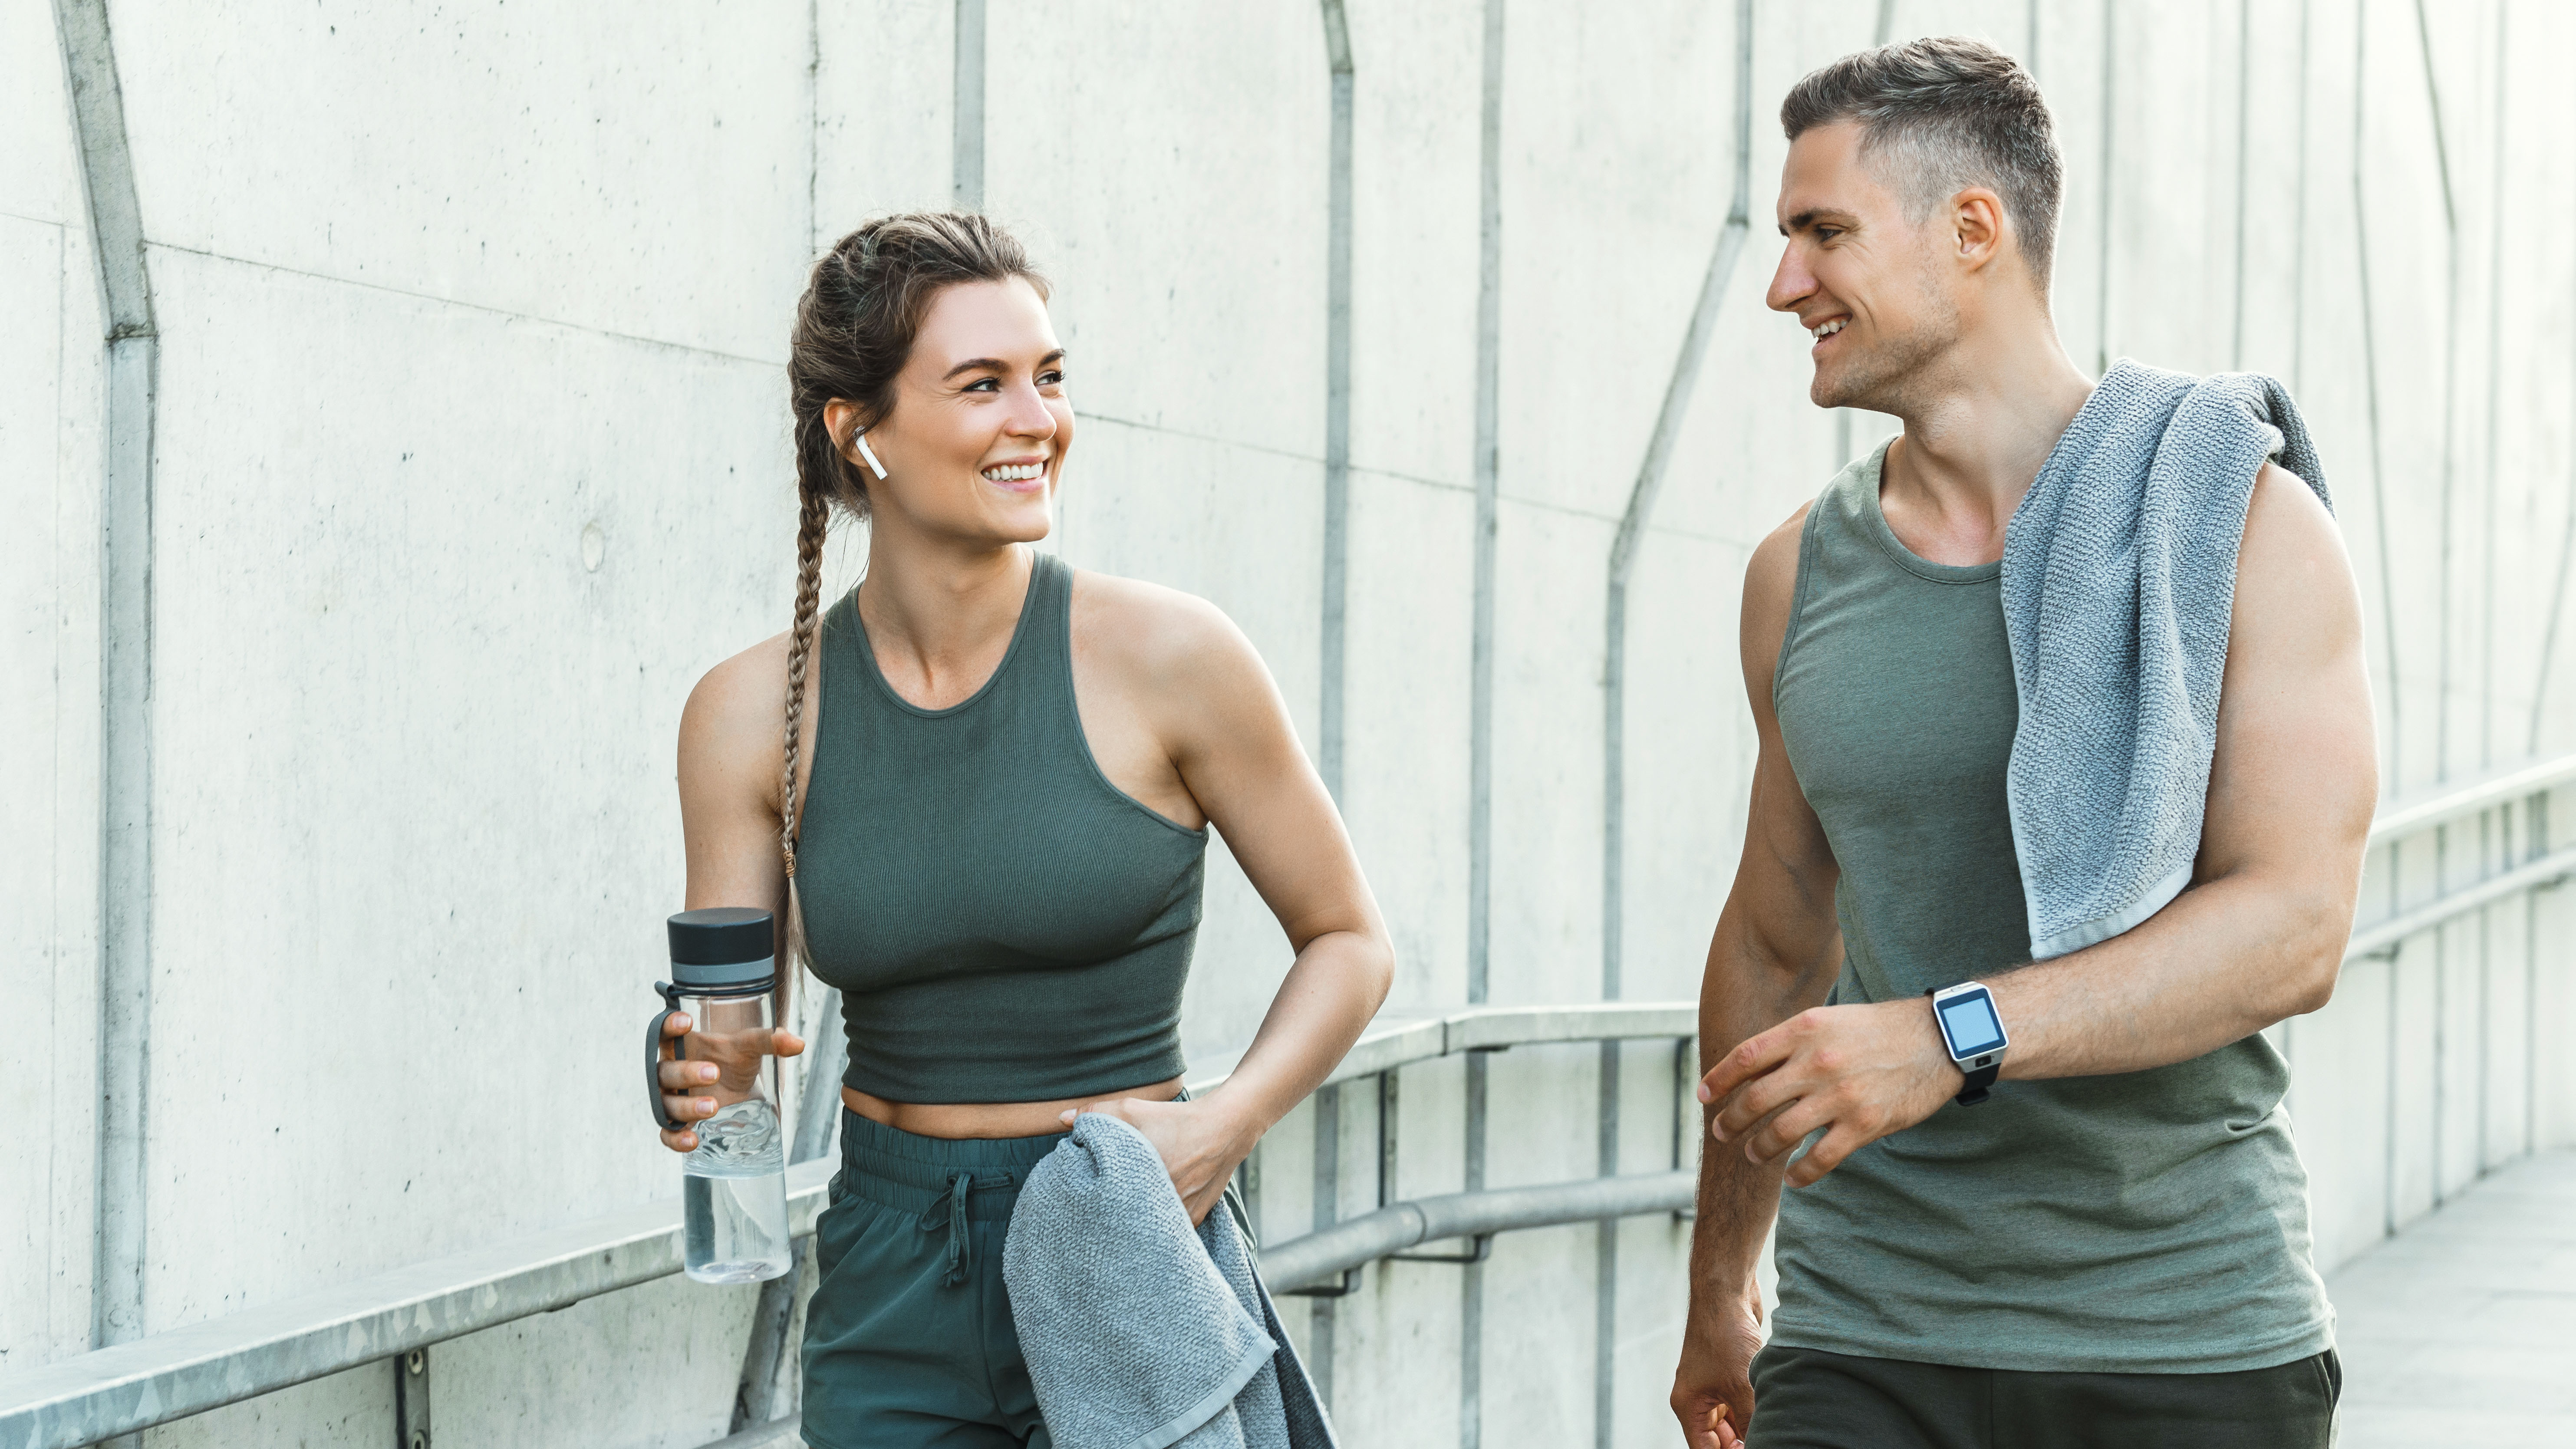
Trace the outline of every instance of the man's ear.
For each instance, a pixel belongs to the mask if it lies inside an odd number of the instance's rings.
[[[1966,271],[1981,270],[2002,254],[2006,244],[2006,230],[2003,207],[1999,195],[1989,188],[1971,187],[1958,193],[1951,199],[1950,208],[1956,256]]]

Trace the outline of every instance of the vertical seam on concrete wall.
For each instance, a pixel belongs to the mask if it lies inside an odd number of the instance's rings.
[[[2307,233],[2310,132],[2311,27],[2310,22],[2311,0],[2301,0],[2299,42],[2298,105],[2291,288],[2292,298],[2290,389],[2295,394],[2301,386],[2304,339],[2305,251]],[[2282,1023],[2281,1051],[2292,1075],[2284,1101],[2295,1117],[2300,1109],[2296,1017]],[[2241,188],[2238,223],[2240,239],[2244,229],[2244,196]],[[2250,108],[2250,80],[2244,102]]]
[[[1330,106],[1327,197],[1326,397],[1318,719],[1319,775],[1336,804],[1343,803],[1347,666],[1347,587],[1350,425],[1354,111],[1355,79],[1344,0],[1319,0],[1327,53]],[[1330,1086],[1315,1093],[1314,1227],[1319,1230],[1337,1220],[1339,1187],[1339,1088]],[[1334,1297],[1310,1297],[1308,1360],[1318,1398],[1329,1408],[1333,1399],[1338,1305]]]
[[[2382,591],[2381,629],[2388,672],[2390,768],[2384,778],[2392,788],[2398,785],[2402,712],[2397,667],[2394,591],[2384,473],[2366,187],[2368,0],[2356,0],[2351,171],[2355,247],[2359,273],[2364,366],[2376,548]],[[2397,1224],[2398,1076],[2394,1068],[2399,1047],[2401,955],[2393,951],[2384,959],[2387,973],[2385,1059],[2391,1065],[2386,1077],[2383,1119],[2383,1237],[2394,1233]],[[2402,841],[2389,846],[2389,890],[2393,910],[2402,889]]]
[[[1733,188],[1730,207],[1713,250],[1608,560],[1605,614],[1602,936],[1602,998],[1615,1001],[1623,994],[1624,902],[1624,722],[1628,588],[1635,557],[1654,509],[1732,272],[1749,234],[1752,0],[1737,0],[1735,11]],[[1618,1220],[1605,1220],[1597,1226],[1595,1436],[1597,1449],[1608,1449],[1613,1441]],[[1609,1040],[1599,1045],[1598,1172],[1604,1177],[1616,1174],[1620,1128],[1620,1044]]]
[[[2247,209],[2251,96],[2250,17],[2252,0],[2239,0],[2238,58],[2239,62],[2234,235],[2234,267],[2230,370],[2242,370],[2246,283],[2246,213]]]
[[[2297,172],[2294,207],[2294,234],[2292,268],[2292,347],[2290,384],[2294,394],[2303,386],[2305,269],[2305,245],[2307,237],[2309,178],[2311,72],[2311,14],[2313,0],[2302,0],[2301,6]]]
[[[806,200],[808,207],[808,249],[806,257],[809,262],[821,251],[818,193],[821,142],[820,135],[819,69],[820,63],[819,0],[809,0],[806,78],[807,124],[809,147],[809,164]]]
[[[2101,0],[2101,97],[2098,179],[2101,189],[2096,284],[2097,376],[2107,372],[2110,359],[2109,321],[2111,282],[2110,264],[2114,182],[2113,159],[2115,72],[2114,26],[2116,21],[2114,0]]]
[[[1352,328],[1353,171],[1355,76],[1343,0],[1320,0],[1329,64],[1331,119],[1328,190],[1325,471],[1319,709],[1319,767],[1325,785],[1338,804],[1343,801],[1347,659],[1347,586]]]
[[[962,211],[981,212],[985,203],[985,117],[987,0],[955,0],[953,46],[952,103],[952,204]]]
[[[2389,540],[2390,525],[2384,480],[2382,410],[2380,404],[2366,183],[2367,59],[2368,0],[2357,0],[2351,183],[2355,225],[2353,231],[2359,273],[2364,368],[2377,560],[2381,586],[2381,629],[2389,709],[2388,767],[2383,788],[2392,793],[2403,787],[2402,723],[2403,717],[2396,632],[2396,600]]]
[[[105,0],[57,0],[55,12],[106,319],[107,407],[101,526],[102,601],[99,955],[99,1115],[91,1338],[98,1347],[140,1336],[144,1330],[145,1172],[150,1005],[152,608],[152,438],[157,371],[157,339],[136,189]]]
[[[1499,345],[1501,218],[1500,208],[1502,48],[1505,0],[1485,0],[1480,156],[1479,283],[1476,324],[1475,432],[1472,470],[1475,492],[1471,645],[1470,834],[1467,996],[1470,1003],[1484,1003],[1489,987],[1496,560],[1498,515]]]
[[[2437,783],[2450,778],[2453,697],[2456,520],[2457,384],[2460,319],[2460,245],[2457,205],[2447,145],[2447,130],[2424,0],[2414,0],[2420,63],[2445,207],[2439,510],[2437,576],[2433,778]],[[2444,1178],[2448,1108],[2448,933],[2447,929],[2433,934],[2433,990],[2429,1183],[2432,1203],[2437,1209],[2445,1201]],[[2448,887],[2449,826],[2433,831],[2435,889]]]
[[[2479,764],[2482,770],[2494,765],[2496,706],[2495,666],[2497,577],[2495,550],[2499,505],[2502,373],[2502,275],[2509,77],[2508,27],[2510,0],[2498,0],[2495,24],[2494,112],[2491,133],[2489,340],[2485,430],[2482,586],[2481,610]]]
[[[2439,553],[2438,564],[2434,781],[2448,779],[2451,708],[2453,595],[2454,590],[2457,367],[2460,303],[2460,255],[2457,205],[2447,144],[2447,132],[2424,0],[2415,0],[2419,53],[2444,204],[2445,240],[2444,333],[2442,380]],[[2436,831],[2437,881],[2447,838],[2447,830]],[[2441,1201],[2438,1169],[2435,1175],[2435,1201]],[[2440,1136],[2438,1114],[2434,1134],[2437,1144]],[[2437,1063],[2436,1092],[2441,1083]]]
[[[1503,48],[1507,0],[1485,0],[1480,111],[1479,281],[1476,329],[1476,392],[1474,449],[1475,517],[1471,667],[1468,1000],[1483,1003],[1489,994],[1494,735],[1496,567],[1499,491],[1499,392]],[[1482,1264],[1470,1263],[1461,1268],[1461,1449],[1478,1449],[1481,1437]],[[1486,1054],[1471,1052],[1466,1066],[1465,1189],[1476,1192],[1484,1186],[1488,1069]]]

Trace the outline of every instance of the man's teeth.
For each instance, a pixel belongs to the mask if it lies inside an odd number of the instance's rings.
[[[1813,329],[1813,335],[1818,341],[1836,334],[1845,328],[1848,319],[1837,319],[1820,325]]]
[[[1043,474],[1045,466],[1042,462],[1019,465],[1002,465],[982,470],[985,477],[993,481],[1026,481],[1035,479]]]

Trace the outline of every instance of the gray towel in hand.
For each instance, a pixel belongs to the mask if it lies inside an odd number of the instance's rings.
[[[2241,539],[2254,479],[2265,459],[2276,457],[2332,508],[2320,465],[2296,408],[2278,382],[2253,373],[2196,378],[2123,360],[2111,369],[2068,427],[2009,524],[2000,586],[2021,711],[2006,773],[2009,813],[2024,884],[2034,959],[2063,955],[2125,932],[2160,910],[2187,886],[2199,847]]]
[[[1013,1318],[1041,1412],[1058,1449],[1333,1449],[1332,1431],[1284,1334],[1233,1216],[1222,1208],[1193,1228],[1156,1149],[1138,1130],[1111,1116],[1086,1112],[1068,1137],[1032,1169],[1013,1210],[1004,1251],[1004,1276]]]

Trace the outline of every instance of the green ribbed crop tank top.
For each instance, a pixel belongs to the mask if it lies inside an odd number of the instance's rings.
[[[2305,1176],[2281,1105],[2289,1076],[2280,1054],[2258,1034],[2195,1059],[2122,1075],[2000,1082],[1979,1107],[1945,1106],[1921,1123],[1861,1148],[1816,1185],[1782,1192],[1775,1253],[1780,1295],[1773,1341],[1844,1354],[1986,1368],[2074,1372],[2223,1372],[2273,1367],[2330,1347],[2332,1315],[2312,1263]],[[1842,471],[1809,511],[1773,693],[1785,753],[1841,867],[1835,902],[1845,953],[1836,1002],[1919,1000],[1926,990],[1988,975],[2029,960],[2029,926],[2004,786],[2019,704],[2000,595],[2001,563],[1950,567],[1914,555],[1890,529],[1879,502],[1884,446]]]
[[[1118,789],[1100,770],[1081,727],[1071,672],[1071,570],[1051,555],[1035,554],[1021,614],[1001,665],[971,698],[941,710],[906,703],[882,676],[851,594],[829,609],[821,626],[822,709],[799,837],[797,879],[815,974],[841,991],[849,1049],[846,1086],[903,1103],[1029,1102],[1090,1095],[1172,1079],[1184,1070],[1178,1030],[1181,999],[1201,916],[1206,829],[1186,830]]]

